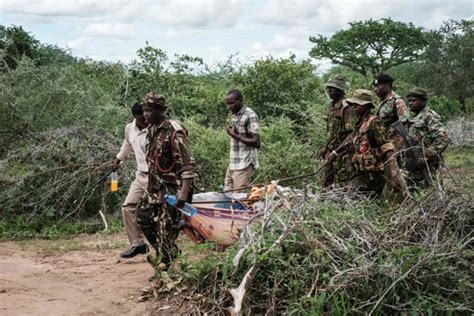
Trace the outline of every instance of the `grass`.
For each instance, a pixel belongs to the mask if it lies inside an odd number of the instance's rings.
[[[467,194],[471,199],[474,198],[474,148],[470,147],[448,149],[444,155],[445,163],[447,167],[448,177],[445,177],[447,186],[455,186],[464,188]]]
[[[13,217],[0,219],[0,240],[19,240],[37,238],[41,238],[49,240],[54,240],[73,236],[81,234],[93,234],[101,231],[105,228],[100,218],[86,219],[75,219],[67,221],[56,221],[49,219],[39,218],[31,218],[24,216]],[[123,230],[123,225],[120,218],[108,217],[108,223],[109,227],[107,233],[112,234],[119,232]]]
[[[445,178],[444,191],[427,190],[419,193],[416,199],[401,207],[394,209],[379,201],[368,201],[344,192],[332,191],[324,194],[316,190],[313,197],[307,197],[300,191],[286,197],[292,208],[276,207],[271,216],[264,216],[249,227],[246,238],[223,253],[214,252],[206,245],[183,244],[183,253],[200,253],[196,261],[183,255],[165,277],[184,282],[188,290],[185,296],[190,300],[189,304],[199,306],[203,312],[225,314],[233,306],[234,300],[227,290],[238,287],[252,266],[258,270],[248,283],[242,314],[292,314],[296,315],[349,314],[471,314],[474,309],[471,299],[474,286],[470,280],[470,266],[472,262],[472,250],[468,247],[472,239],[472,201],[466,191],[472,191],[474,171],[473,148],[453,148],[445,153],[446,165],[453,178]],[[245,249],[237,267],[233,264],[236,253]],[[286,236],[283,221],[287,227],[295,226]],[[171,298],[175,293],[168,289],[164,295]],[[275,242],[282,237],[282,243]]]
[[[461,147],[457,148],[449,149],[445,152],[444,157],[447,167],[455,169],[466,169],[466,171],[474,172],[473,168],[474,166],[474,148],[470,147]]]
[[[125,249],[129,245],[123,240],[119,239],[115,236],[109,234],[105,235],[100,233],[101,234],[89,234],[85,235],[83,234],[74,236],[69,238],[53,240],[37,239],[27,239],[19,241],[19,245],[22,250],[25,250],[33,248],[48,254],[50,253],[61,252],[95,250]]]

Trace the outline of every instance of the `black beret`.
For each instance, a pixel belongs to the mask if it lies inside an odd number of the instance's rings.
[[[383,84],[384,83],[389,83],[394,81],[394,77],[393,79],[390,75],[385,74],[381,74],[374,78],[373,84],[375,85],[379,83]]]

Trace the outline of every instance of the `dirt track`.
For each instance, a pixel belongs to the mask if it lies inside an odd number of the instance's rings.
[[[144,256],[126,260],[120,259],[119,254],[127,245],[125,236],[83,235],[72,240],[7,242],[0,243],[0,315],[148,315],[152,309],[150,302],[139,302],[140,290],[148,284],[147,280],[153,273],[153,269],[145,260]]]

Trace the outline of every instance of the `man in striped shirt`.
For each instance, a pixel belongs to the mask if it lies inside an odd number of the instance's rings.
[[[225,179],[225,190],[231,190],[235,192],[241,192],[245,190],[244,188],[248,187],[255,172],[259,167],[257,152],[261,145],[260,136],[259,120],[257,114],[251,109],[244,105],[242,93],[237,88],[229,91],[224,101],[232,114],[231,124],[227,126],[227,132],[230,137],[230,160]]]

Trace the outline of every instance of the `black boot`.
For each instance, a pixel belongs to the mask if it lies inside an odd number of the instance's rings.
[[[145,254],[148,252],[148,248],[146,244],[139,244],[141,245],[134,246],[127,250],[123,252],[122,252],[120,256],[123,258],[132,258],[139,254]]]

